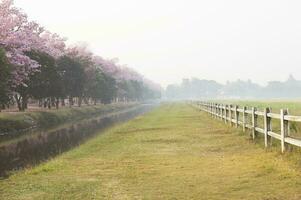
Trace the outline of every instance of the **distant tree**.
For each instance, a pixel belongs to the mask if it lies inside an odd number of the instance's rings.
[[[102,85],[101,91],[103,91],[103,92],[100,99],[102,103],[107,104],[111,103],[116,97],[117,93],[117,85],[116,80],[112,77],[105,74],[103,74],[104,80],[104,85]]]
[[[43,100],[41,99],[47,100],[47,105],[50,109],[53,103],[58,109],[59,105],[59,100],[63,95],[63,83],[62,78],[59,73],[55,58],[51,56],[46,53],[34,51],[32,51],[27,54],[30,58],[38,62],[40,66],[38,71],[30,75],[29,83],[28,84],[30,96],[36,99]]]
[[[127,81],[123,81],[119,83],[119,89],[120,89],[124,92],[120,94],[120,98],[124,98],[127,100],[132,100],[134,101],[141,100],[143,96],[143,83],[138,81],[133,80],[129,80]]]
[[[69,100],[70,106],[74,104],[73,98],[76,97],[82,97],[84,92],[84,88],[85,76],[84,67],[80,62],[75,59],[68,56],[64,56],[57,60],[58,71],[62,78],[63,90],[64,95],[68,96]]]
[[[283,82],[277,81],[273,81],[269,82],[267,86],[264,89],[264,91],[265,97],[272,98],[294,98],[301,97],[301,81],[296,80],[291,74],[287,80]]]
[[[230,82],[228,81],[226,85],[225,84],[221,91],[221,92],[223,96],[241,98],[246,98],[260,96],[262,88],[258,85],[249,80],[247,81],[238,80],[234,82]]]
[[[93,74],[95,76],[89,76],[94,80],[89,79],[89,81],[87,85],[89,87],[85,88],[87,89],[85,96],[87,96],[91,98],[94,102],[94,104],[96,104],[98,100],[99,101],[106,104],[111,102],[115,97],[116,86],[115,83],[114,79],[106,75],[98,68],[96,68]]]
[[[188,79],[183,79],[182,84],[180,85],[169,85],[166,90],[165,94],[167,98],[180,99],[205,98],[209,98],[216,97],[220,94],[220,91],[222,87],[223,86],[215,81],[207,80],[202,80],[194,78],[190,80]]]

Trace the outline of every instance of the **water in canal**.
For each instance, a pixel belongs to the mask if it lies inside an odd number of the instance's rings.
[[[31,134],[23,138],[14,140],[0,146],[0,177],[7,177],[12,170],[18,170],[28,166],[32,166],[48,159],[79,145],[92,136],[99,133],[104,129],[115,124],[129,120],[139,115],[141,115],[153,109],[157,105],[151,105],[140,105],[129,109],[99,117],[81,121],[74,123],[49,131],[42,131]]]

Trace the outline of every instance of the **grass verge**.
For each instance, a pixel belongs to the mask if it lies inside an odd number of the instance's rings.
[[[30,128],[30,127],[35,126],[45,129],[75,120],[78,120],[110,112],[116,111],[120,109],[135,105],[136,104],[111,104],[107,105],[87,106],[82,107],[62,108],[58,110],[49,110],[33,112],[8,113],[0,113],[0,133],[8,133]]]
[[[281,155],[277,150],[266,150],[260,145],[256,145],[245,136],[237,129],[232,129],[221,122],[214,120],[205,113],[199,112],[184,104],[164,104],[153,112],[108,130],[103,134],[89,141],[83,145],[48,162],[37,167],[16,173],[9,178],[0,181],[0,199],[138,199],[253,199],[274,199],[301,199],[301,177],[300,156],[291,155]]]

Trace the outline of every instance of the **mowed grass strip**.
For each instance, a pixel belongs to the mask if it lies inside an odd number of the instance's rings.
[[[196,110],[184,104],[176,103],[172,104],[164,104],[151,113],[110,129],[79,147],[35,168],[16,173],[9,178],[0,181],[0,199],[137,199],[250,199],[254,200],[259,199],[272,200],[281,199],[301,199],[301,168],[285,155],[273,150],[267,151],[260,145],[256,145],[238,130],[230,128],[220,121],[214,120],[205,113]]]

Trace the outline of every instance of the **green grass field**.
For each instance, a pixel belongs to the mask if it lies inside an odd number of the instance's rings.
[[[280,110],[283,109],[287,109],[289,110],[289,114],[292,115],[301,116],[301,100],[295,99],[297,100],[252,100],[254,101],[248,100],[230,100],[220,101],[222,100],[217,101],[219,103],[231,105],[236,105],[240,107],[241,108],[245,106],[246,106],[248,110],[251,110],[253,106],[254,107],[259,111],[264,111],[265,108],[271,108],[272,112],[273,113],[280,114]],[[301,123],[293,122],[290,125],[291,130],[290,131],[290,136],[296,138],[301,139]],[[280,135],[280,120],[274,119],[273,118],[272,123],[273,131],[279,133]],[[258,117],[258,125],[263,129],[264,125],[263,117]],[[251,116],[249,116],[248,120],[250,125],[251,123]],[[238,120],[242,121],[242,115],[240,115],[240,119]]]
[[[239,129],[231,128],[220,121],[214,120],[207,114],[196,110],[184,104],[175,103],[173,104],[164,104],[152,112],[129,122],[109,129],[103,134],[96,137],[81,146],[37,167],[23,171],[17,172],[8,179],[0,180],[0,199],[139,199],[221,199],[280,200],[287,199],[296,200],[301,199],[301,155],[298,151],[282,155],[279,149],[272,148],[265,150],[263,146],[250,140],[247,134],[243,134]]]
[[[227,100],[225,101],[219,101],[217,102],[224,103],[232,104],[234,105],[245,106],[250,107],[248,108],[255,107],[259,109],[257,110],[262,110],[265,108],[271,107],[273,113],[280,113],[280,109],[289,109],[291,115],[301,115],[301,100],[252,100]]]

